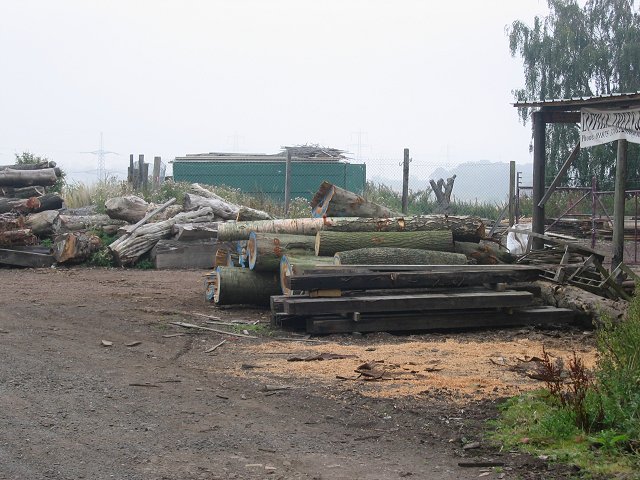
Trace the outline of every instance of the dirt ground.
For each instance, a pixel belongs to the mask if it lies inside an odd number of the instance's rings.
[[[575,472],[539,459],[502,450],[485,439],[486,421],[495,417],[500,399],[542,385],[528,376],[532,356],[540,356],[543,344],[553,355],[569,357],[574,349],[590,363],[595,361],[593,335],[580,329],[548,330],[516,329],[402,336],[383,334],[330,336],[304,341],[287,333],[261,328],[269,322],[267,311],[242,309],[219,310],[205,303],[202,272],[72,268],[68,269],[20,270],[0,269],[0,479],[271,479],[524,478],[566,478]],[[238,338],[211,332],[189,330],[169,324],[176,320],[221,329],[193,312],[218,317],[222,321],[261,322],[237,327],[259,338]],[[462,467],[458,463],[489,460],[505,463],[500,468]],[[309,360],[325,353],[342,358]],[[363,366],[369,377],[354,372]]]

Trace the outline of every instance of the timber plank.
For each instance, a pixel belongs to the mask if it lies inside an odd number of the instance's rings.
[[[50,267],[55,261],[54,257],[49,254],[41,253],[38,251],[17,250],[0,248],[0,265],[18,266],[22,267],[39,268],[43,268]]]
[[[425,271],[359,272],[349,272],[313,273],[307,270],[303,275],[293,275],[285,279],[288,288],[292,290],[300,290],[304,291],[322,289],[361,290],[381,289],[434,287],[479,285],[486,284],[523,282],[537,279],[540,274],[540,269],[534,267],[511,269],[493,269],[483,266],[474,269],[458,268],[450,265],[448,269]]]
[[[395,331],[421,331],[474,328],[500,328],[525,325],[537,325],[553,323],[569,323],[575,319],[575,312],[569,309],[550,307],[537,307],[533,308],[514,309],[509,312],[499,311],[477,311],[469,310],[427,313],[370,315],[363,314],[357,322],[347,318],[335,318],[307,317],[306,324],[306,333],[317,334],[324,334],[358,332]]]
[[[284,299],[284,313],[291,315],[304,315],[361,312],[393,312],[423,310],[439,310],[511,307],[518,307],[530,305],[534,296],[528,292],[507,291],[499,292],[486,290],[482,292],[448,293],[434,293],[399,295],[364,296],[331,298],[312,298],[292,296]]]

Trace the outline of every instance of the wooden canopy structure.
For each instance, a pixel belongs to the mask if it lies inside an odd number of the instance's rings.
[[[586,108],[611,109],[622,109],[640,107],[640,92],[541,101],[526,101],[514,103],[514,107],[535,109],[532,114],[533,130],[533,199],[532,232],[539,234],[544,234],[545,218],[545,204],[562,179],[580,151],[579,142],[569,156],[548,188],[545,184],[546,151],[545,144],[546,124],[561,123],[581,123],[581,109]],[[612,257],[612,268],[616,267],[623,259],[624,245],[624,217],[625,189],[627,169],[627,140],[618,140],[614,202],[614,215]],[[536,238],[533,244],[534,248],[541,248],[542,239]]]

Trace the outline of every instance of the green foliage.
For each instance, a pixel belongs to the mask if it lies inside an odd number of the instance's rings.
[[[89,265],[103,267],[111,267],[115,265],[113,258],[109,250],[104,246],[98,251],[92,254],[88,262]]]
[[[510,53],[523,59],[524,75],[524,87],[513,92],[517,101],[546,100],[623,92],[634,92],[640,90],[640,13],[633,0],[587,0],[583,7],[575,0],[548,0],[549,14],[544,17],[535,17],[532,26],[516,20],[508,30]],[[594,174],[602,183],[601,188],[611,188],[615,173],[615,145],[609,144],[583,150],[569,172],[572,185],[589,185]],[[546,145],[548,162],[547,174],[548,182],[552,179],[579,139],[578,127],[574,125],[554,124],[548,127]],[[640,148],[630,144],[629,159],[629,176],[637,185],[640,178]],[[529,109],[520,109],[521,120],[526,123],[531,113]]]
[[[582,468],[594,472],[607,474],[636,471],[640,468],[640,349],[640,296],[632,300],[625,320],[618,323],[607,321],[598,329],[598,345],[599,359],[593,376],[589,376],[581,362],[575,355],[566,368],[561,361],[552,362],[545,351],[540,373],[547,383],[547,390],[528,394],[508,400],[503,406],[501,418],[495,424],[494,438],[509,447],[516,447],[538,454],[543,453],[552,455],[557,459],[577,464]],[[527,437],[527,443],[520,442],[523,437]]]
[[[53,242],[50,238],[47,238],[40,240],[40,246],[47,248],[49,248],[53,247]]]
[[[153,263],[150,259],[146,258],[141,260],[140,260],[135,264],[135,268],[139,269],[144,270],[154,269],[155,267]]]

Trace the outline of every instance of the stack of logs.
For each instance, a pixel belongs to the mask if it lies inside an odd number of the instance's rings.
[[[46,188],[55,185],[61,175],[60,169],[56,167],[55,162],[43,162],[35,164],[0,165],[0,248],[33,245],[37,243],[36,234],[24,220],[23,216],[27,214],[62,208],[62,199],[57,193],[46,193]]]

